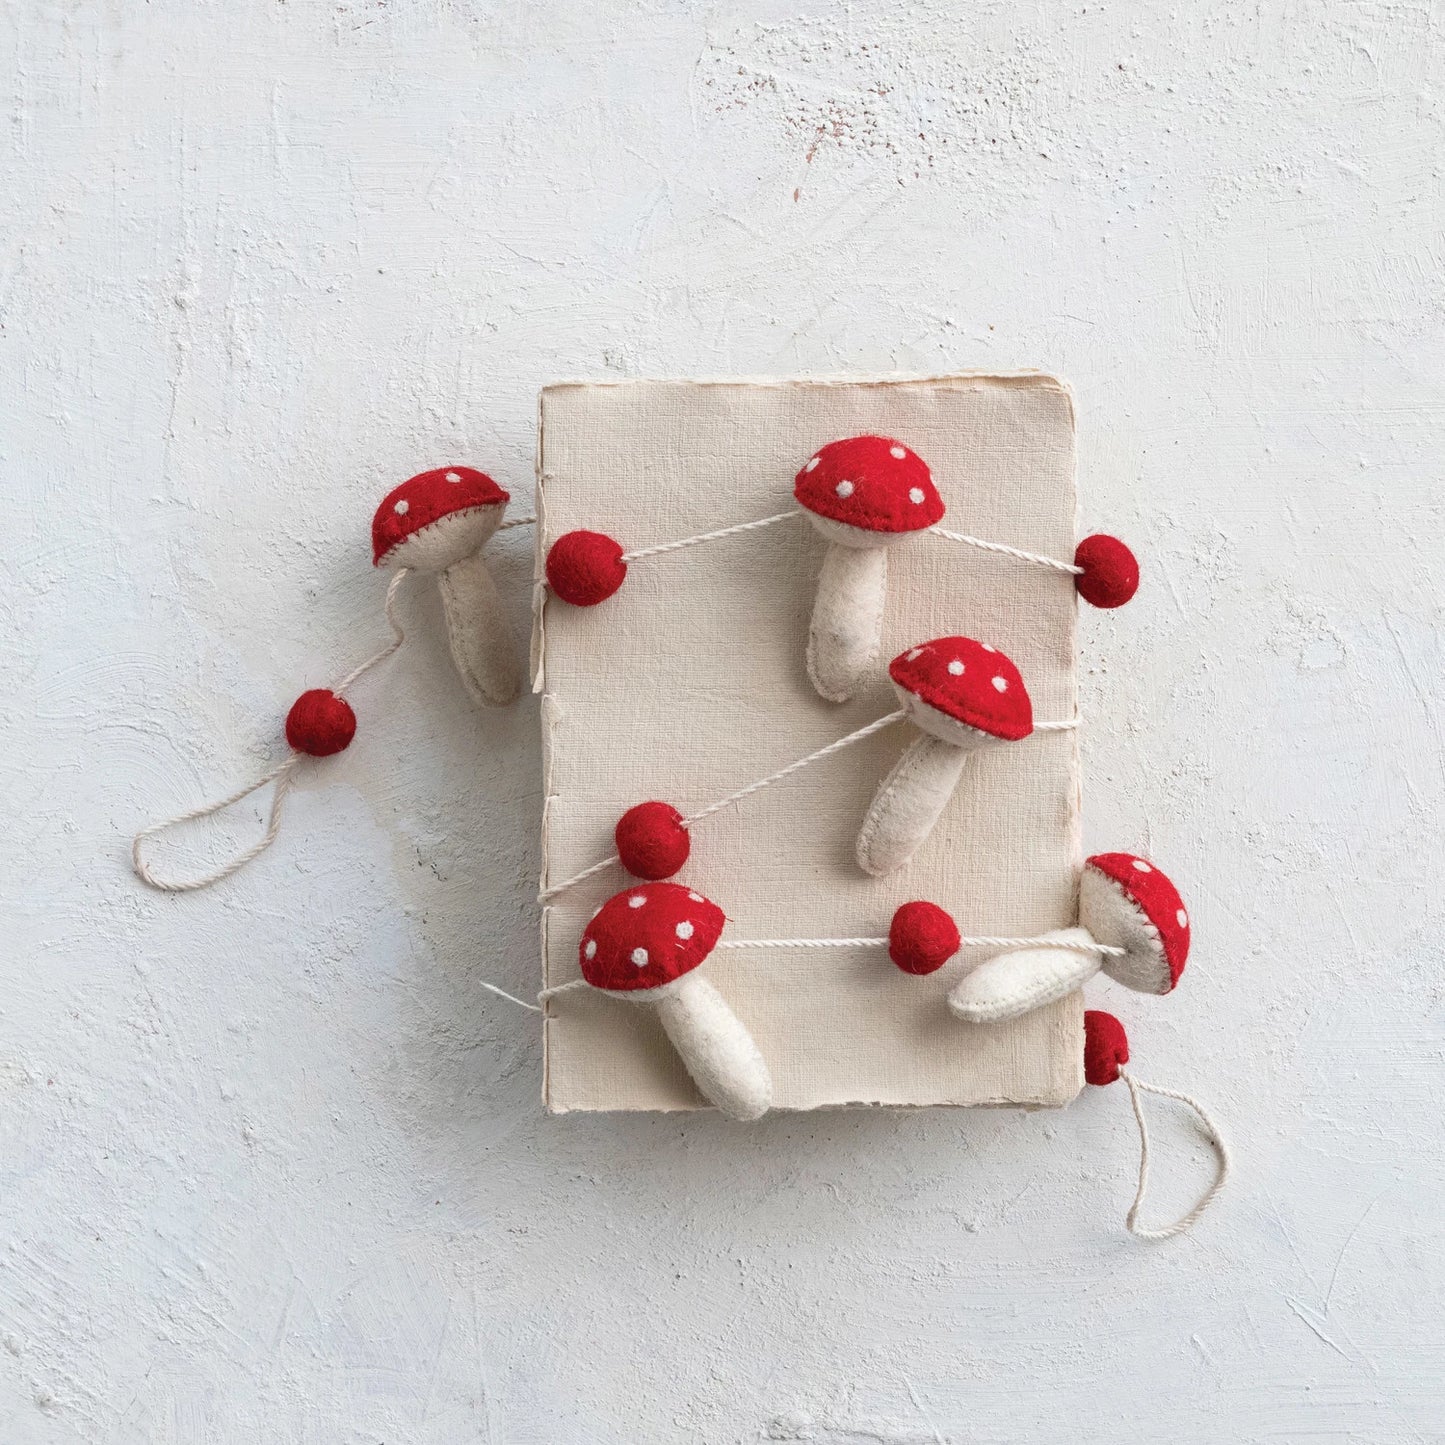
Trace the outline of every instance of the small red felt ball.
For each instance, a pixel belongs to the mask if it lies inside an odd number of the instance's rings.
[[[1077,592],[1088,603],[1102,609],[1118,608],[1131,600],[1138,588],[1140,577],[1138,561],[1129,547],[1117,538],[1107,534],[1095,534],[1078,543],[1073,563],[1085,570],[1074,578]]]
[[[579,607],[592,607],[613,596],[623,584],[629,568],[623,558],[623,548],[615,539],[598,532],[579,530],[566,533],[557,539],[549,549],[545,566],[546,577],[554,594],[566,602]]]
[[[927,975],[942,967],[959,949],[961,940],[959,931],[952,917],[941,907],[926,901],[913,901],[900,906],[894,914],[889,931],[889,956],[899,969],[912,975]]]
[[[353,708],[343,699],[328,689],[313,689],[302,694],[291,707],[286,718],[285,733],[288,744],[297,751],[318,757],[333,755],[347,748],[355,735],[357,723]]]
[[[637,877],[652,881],[669,878],[681,870],[690,855],[690,837],[679,810],[664,802],[650,801],[633,806],[622,815],[615,828],[615,840],[619,858],[627,871]]]
[[[1102,1086],[1118,1080],[1121,1066],[1130,1060],[1126,1034],[1122,1023],[1114,1016],[1104,1011],[1086,1010],[1084,1016],[1084,1068],[1086,1081],[1091,1085]]]

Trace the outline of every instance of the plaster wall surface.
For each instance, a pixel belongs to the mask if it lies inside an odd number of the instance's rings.
[[[0,223],[0,784],[9,814],[0,844],[0,1437],[9,1445],[758,1442],[901,1445],[1002,1441],[1445,1440],[1445,1177],[1440,818],[1445,814],[1442,201],[1445,15],[1438,4],[1084,4],[446,3],[442,0],[5,0]],[[537,389],[558,377],[924,373],[1025,367],[1068,376],[1078,397],[1082,526],[1125,535],[1145,559],[1145,584],[1131,608],[1081,618],[1087,844],[1155,855],[1186,890],[1197,948],[1182,990],[1164,1001],[1090,987],[1128,1025],[1140,1074],[1207,1097],[1234,1140],[1236,1186],[1190,1238],[1149,1248],[1122,1233],[1136,1150],[1125,1096],[1096,1089],[1062,1112],[822,1113],[735,1128],[714,1117],[542,1117],[536,1023],[478,987],[535,988],[540,772],[536,702],[482,714],[455,685],[433,594],[406,594],[407,647],[354,694],[362,726],[350,751],[304,772],[276,847],[232,882],[188,898],[146,892],[127,870],[128,834],[239,783],[280,755],[279,719],[298,691],[333,679],[385,637],[366,528],[380,494],[423,465],[470,460],[530,498]],[[1186,1204],[1208,1161],[1182,1116],[1157,1114],[1159,1213]],[[495,548],[520,635],[527,614],[528,538],[509,532]]]

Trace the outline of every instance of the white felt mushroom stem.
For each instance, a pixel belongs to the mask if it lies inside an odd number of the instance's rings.
[[[808,674],[817,692],[830,702],[848,701],[875,669],[880,653],[887,577],[887,549],[881,546],[851,547],[836,543],[829,544],[820,574],[809,635],[806,659]]]
[[[443,570],[438,579],[452,654],[459,673],[470,694],[484,706],[507,706],[516,700],[521,688],[520,660],[499,591],[480,553],[464,558]]]
[[[1086,929],[1075,927],[1040,936],[1052,946],[1018,949],[986,959],[954,986],[946,1000],[951,1014],[965,1022],[981,1024],[994,1023],[1015,1018],[1076,991],[1099,971],[1104,953]]]
[[[856,858],[863,871],[877,878],[886,875],[908,863],[928,836],[952,796],[968,758],[970,751],[926,734],[914,739],[879,787],[860,828],[856,844]]]
[[[710,982],[692,972],[659,992],[654,1003],[661,1023],[697,1087],[710,1102],[732,1119],[750,1121],[766,1113],[772,1102],[772,1082],[768,1067],[750,1033]]]

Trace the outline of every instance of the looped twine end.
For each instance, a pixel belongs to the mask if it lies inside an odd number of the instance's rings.
[[[1122,1067],[1118,1073],[1127,1085],[1140,1140],[1140,1163],[1136,1194],[1125,1220],[1127,1229],[1138,1238],[1149,1240],[1164,1240],[1181,1235],[1190,1230],[1223,1189],[1230,1175],[1232,1161],[1222,1133],[1201,1103],[1185,1093],[1139,1080]],[[1151,1157],[1149,1133],[1142,1106],[1142,1092],[1177,1101],[1193,1111],[1216,1155],[1217,1163],[1215,1178],[1196,1204],[1183,1216],[1171,1224],[1158,1228],[1145,1228],[1137,1222],[1148,1189]]]

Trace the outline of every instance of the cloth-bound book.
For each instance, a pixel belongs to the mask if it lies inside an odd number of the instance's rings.
[[[809,683],[804,651],[826,541],[804,516],[634,562],[619,592],[596,607],[571,607],[540,585],[548,546],[571,529],[595,529],[634,551],[790,510],[797,471],[826,442],[867,433],[898,439],[927,462],[947,508],[943,527],[1054,557],[1071,558],[1075,535],[1073,405],[1063,383],[1031,373],[909,380],[566,383],[545,388],[539,409],[537,594],[532,657],[545,741],[544,890],[612,853],[615,822],[631,804],[660,798],[689,814],[898,707],[885,667],[893,655],[932,637],[961,634],[1002,648],[1026,678],[1037,720],[1066,720],[1076,713],[1075,593],[1070,576],[923,532],[890,548],[882,655],[875,675],[845,704],[825,702]],[[715,815],[693,831],[691,859],[677,877],[725,910],[728,940],[883,936],[898,904],[924,898],[947,908],[965,934],[1029,936],[1075,923],[1080,862],[1078,736],[1052,731],[976,754],[934,831],[905,869],[871,878],[855,862],[854,841],[875,789],[909,741],[903,723],[823,760]],[[1077,993],[1002,1025],[960,1024],[943,1006],[948,987],[984,953],[968,950],[936,975],[904,975],[878,947],[850,948],[719,948],[706,972],[753,1035],[774,1077],[774,1107],[973,1105],[1062,1106],[1082,1087],[1082,999]],[[678,1110],[703,1102],[651,1010],[584,989],[554,999],[545,1022],[545,1103],[550,1110]],[[629,880],[615,863],[550,901],[544,910],[541,968],[545,987],[579,977],[578,939],[594,910]]]

